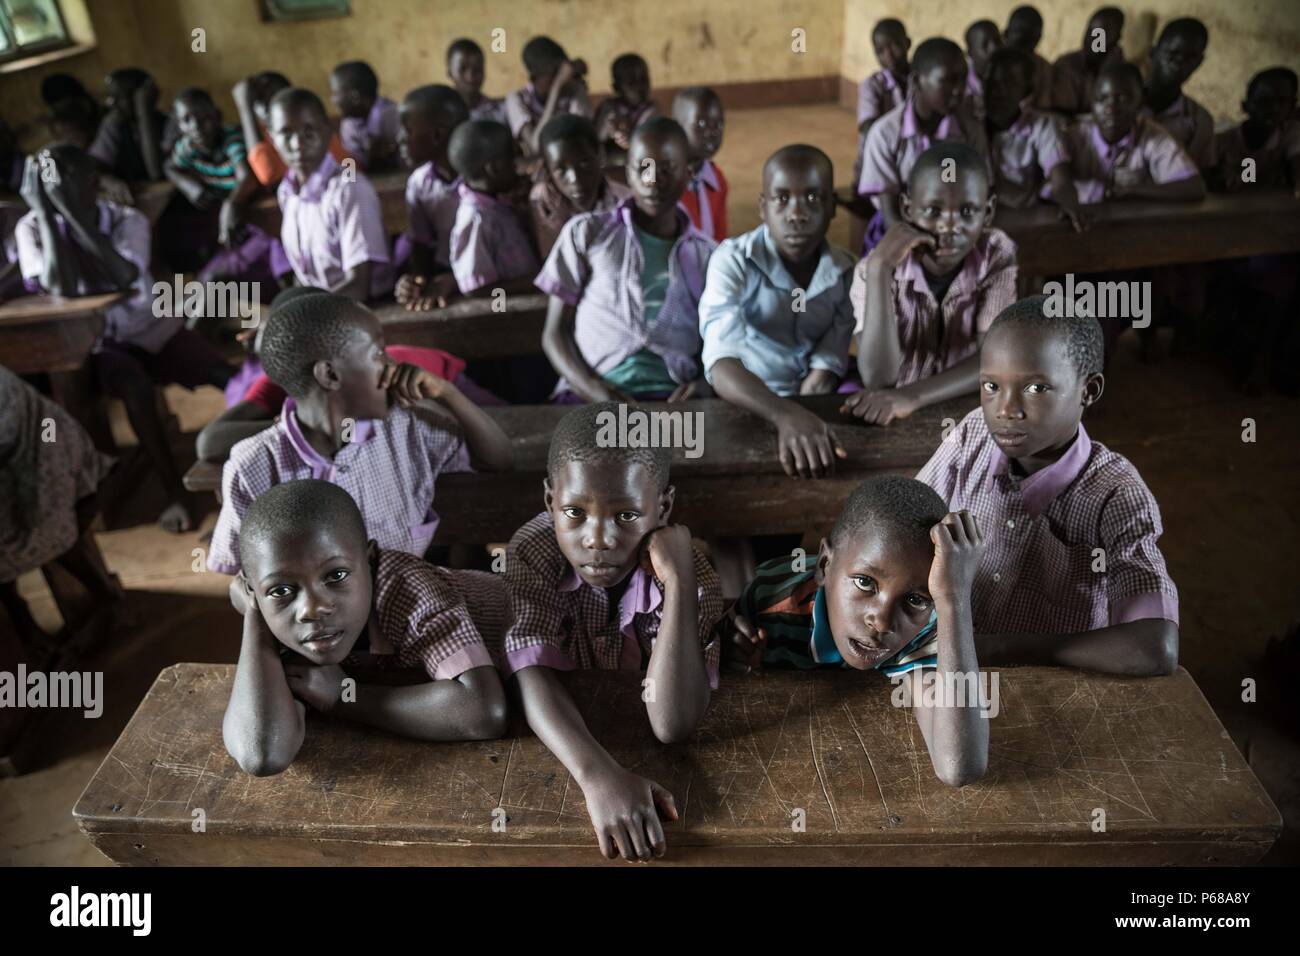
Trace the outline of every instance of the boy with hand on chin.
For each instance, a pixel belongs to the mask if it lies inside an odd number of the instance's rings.
[[[677,820],[674,797],[660,785],[622,768],[592,735],[554,671],[589,668],[643,672],[655,690],[647,699],[647,714],[656,737],[667,744],[686,739],[699,724],[718,679],[719,645],[711,632],[723,609],[717,576],[682,525],[668,525],[675,491],[669,483],[669,449],[608,446],[599,441],[604,419],[618,414],[618,404],[604,403],[580,406],[563,419],[552,437],[544,490],[546,509],[513,536],[506,557],[505,580],[513,620],[505,639],[506,671],[517,679],[527,721],[542,742],[559,758],[582,789],[603,856],[647,860],[666,851],[659,811]]]
[[[830,429],[816,414],[789,400],[789,396],[833,393],[847,368],[853,320],[848,294],[854,260],[847,252],[829,244],[824,236],[835,213],[832,163],[819,148],[793,144],[779,150],[765,162],[759,207],[764,223],[748,233],[722,242],[711,258],[699,309],[705,374],[718,396],[763,418],[777,429],[778,454],[785,472],[792,477],[821,477],[846,455]]]
[[[360,511],[346,491],[327,482],[307,479],[280,484],[261,495],[247,511],[240,543],[242,572],[230,585],[231,601],[244,620],[243,641],[222,733],[228,751],[244,771],[258,777],[280,773],[294,761],[305,739],[307,707],[408,737],[439,742],[499,738],[507,727],[507,701],[488,644],[499,646],[505,600],[499,575],[434,567],[406,554],[382,549],[367,535]],[[426,681],[400,686],[366,681],[366,674],[393,670],[424,671]],[[355,695],[343,696],[343,680],[353,674]]]
[[[921,408],[972,392],[977,387],[979,342],[997,314],[1014,300],[1017,274],[1014,242],[1001,230],[985,227],[995,209],[984,158],[966,144],[945,142],[928,149],[913,166],[901,203],[904,220],[891,227],[879,245],[855,267],[851,294],[854,310],[861,323],[857,363],[864,388],[847,399],[841,411],[884,426]]]
[[[848,499],[828,539],[822,541],[814,567],[809,570],[787,555],[762,563],[720,629],[723,656],[729,670],[747,673],[760,666],[790,665],[803,669],[834,667],[878,671],[903,684],[938,777],[958,788],[981,778],[987,765],[988,725],[983,705],[936,706],[925,682],[941,687],[955,686],[950,678],[978,673],[971,613],[971,589],[984,541],[975,517],[969,512],[949,513],[942,499],[922,482],[899,476],[882,476],[862,482]]]
[[[988,332],[979,355],[980,408],[967,415],[916,477],[934,488],[952,509],[968,509],[986,531],[986,546],[974,581],[972,607],[977,648],[984,663],[1083,667],[1108,673],[1142,676],[1172,674],[1178,663],[1178,599],[1157,542],[1162,530],[1158,505],[1131,462],[1090,438],[1080,419],[1102,394],[1103,331],[1094,317],[1049,316],[1044,295],[1018,301],[999,315]]]

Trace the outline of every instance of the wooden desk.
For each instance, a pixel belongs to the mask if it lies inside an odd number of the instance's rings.
[[[696,735],[682,745],[664,746],[653,738],[640,697],[640,674],[591,671],[563,676],[590,728],[618,761],[672,791],[682,819],[664,824],[669,852],[657,865],[1064,865],[1247,864],[1259,859],[1281,834],[1280,815],[1186,671],[1167,678],[1121,679],[1050,668],[1019,668],[999,673],[999,714],[991,721],[989,770],[981,782],[955,791],[936,779],[913,715],[889,704],[891,687],[879,674],[774,672],[723,680]],[[234,673],[233,665],[179,664],[164,670],[75,805],[72,815],[94,846],[119,865],[194,865],[626,865],[600,857],[579,785],[515,715],[515,736],[496,741],[436,745],[401,739],[343,721],[310,716],[303,751],[286,773],[262,780],[245,775],[225,752],[220,729]],[[1096,808],[1106,811],[1104,833],[1091,829]],[[206,832],[194,833],[195,810],[204,811]],[[496,809],[504,810],[505,832],[492,828]],[[798,809],[804,810],[805,831],[792,827]]]
[[[837,414],[844,397],[832,395],[797,400],[834,424],[848,456],[830,477],[817,480],[790,479],[783,473],[776,455],[775,430],[757,418],[716,398],[672,404],[649,402],[639,408],[704,413],[703,455],[689,460],[680,448],[674,452],[671,481],[677,487],[673,519],[687,525],[697,537],[812,532],[826,534],[852,490],[865,478],[882,473],[914,474],[929,459],[944,434],[945,419],[956,423],[977,404],[973,396],[922,410],[890,427],[867,426]],[[508,473],[446,474],[439,477],[434,506],[441,518],[435,542],[479,544],[504,540],[542,509],[542,485],[551,435],[569,406],[496,406],[485,409],[512,439],[516,469]],[[219,491],[222,464],[198,462],[185,474],[185,486],[192,491]]]
[[[536,293],[507,297],[508,312],[493,312],[491,299],[461,299],[444,308],[425,312],[414,312],[394,303],[374,309],[383,326],[386,343],[438,348],[468,360],[542,354],[541,340],[548,303],[548,295]]]
[[[102,311],[122,298],[122,293],[107,294],[70,298],[41,295],[23,296],[0,305],[0,355],[5,366],[19,374],[72,371],[81,367],[103,329],[104,322]]]
[[[408,220],[405,192],[406,183],[411,171],[403,169],[379,174],[368,177],[378,193],[385,232],[390,236],[406,231]],[[271,195],[266,196],[251,205],[248,215],[248,222],[275,236],[280,235],[281,213],[273,190]]]

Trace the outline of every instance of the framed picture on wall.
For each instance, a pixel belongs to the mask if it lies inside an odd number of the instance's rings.
[[[264,21],[286,21],[347,16],[351,13],[349,0],[261,0]]]

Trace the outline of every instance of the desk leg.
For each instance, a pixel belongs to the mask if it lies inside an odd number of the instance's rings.
[[[104,401],[95,388],[93,369],[87,364],[76,370],[69,372],[52,372],[49,376],[54,399],[84,427],[98,449],[107,454],[115,454],[117,449],[112,437]]]

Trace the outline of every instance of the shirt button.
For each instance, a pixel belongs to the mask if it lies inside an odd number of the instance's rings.
[[[1008,529],[1014,529],[1015,523],[1013,519],[1007,519],[1006,525]]]
[[[996,582],[1000,582],[1000,573],[995,572],[993,576],[993,580]]]

